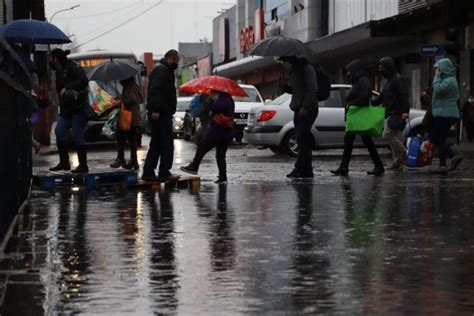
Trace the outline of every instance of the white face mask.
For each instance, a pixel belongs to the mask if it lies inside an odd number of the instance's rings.
[[[468,98],[468,102],[470,103],[474,103],[474,98]]]

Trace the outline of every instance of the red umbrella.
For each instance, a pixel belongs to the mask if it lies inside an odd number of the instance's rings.
[[[209,94],[213,90],[230,94],[232,96],[238,96],[243,97],[247,96],[246,92],[234,81],[227,78],[213,75],[215,76],[207,76],[195,79],[185,84],[180,86],[180,89],[185,92],[192,93],[204,93]]]

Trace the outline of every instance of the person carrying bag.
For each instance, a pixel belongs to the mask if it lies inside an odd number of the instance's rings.
[[[123,87],[121,99],[114,102],[116,107],[120,106],[120,110],[118,116],[116,135],[117,145],[117,157],[110,166],[112,168],[117,168],[121,167],[125,169],[134,170],[138,170],[139,166],[137,156],[137,138],[141,125],[141,118],[139,105],[143,102],[143,98],[134,77],[130,77],[130,78],[120,81]],[[130,160],[126,163],[124,155],[124,149],[127,139],[130,147]]]
[[[210,110],[212,119],[209,131],[202,141],[198,145],[193,161],[188,165],[179,169],[183,171],[194,175],[198,173],[199,167],[201,162],[204,157],[212,148],[216,147],[216,158],[219,171],[218,179],[214,183],[223,183],[227,182],[226,163],[225,155],[228,147],[235,135],[235,125],[233,119],[235,106],[234,101],[231,96],[227,93],[216,91],[211,91],[211,97],[216,101],[206,104],[207,110]]]
[[[371,136],[380,136],[382,132],[384,117],[384,109],[381,107],[374,107],[370,105],[371,101],[371,83],[360,60],[356,59],[348,64],[345,68],[347,75],[352,83],[352,87],[345,99],[347,105],[346,122],[346,133],[344,139],[344,150],[341,162],[339,168],[331,171],[334,175],[346,176],[349,172],[349,164],[356,135],[360,135],[364,144],[367,148],[375,166],[373,170],[366,172],[370,175],[380,175],[384,173],[384,167]]]

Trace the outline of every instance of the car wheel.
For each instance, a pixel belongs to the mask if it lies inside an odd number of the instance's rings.
[[[283,139],[281,146],[281,150],[285,153],[292,157],[296,157],[297,155],[297,146],[296,135],[294,130],[288,132]]]

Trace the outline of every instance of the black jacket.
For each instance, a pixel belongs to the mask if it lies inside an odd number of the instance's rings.
[[[348,64],[345,68],[350,75],[350,78],[352,86],[345,99],[345,103],[348,105],[363,106],[368,106],[371,102],[371,82],[366,73],[363,65],[360,60],[354,60]]]
[[[59,96],[62,89],[73,90],[78,93],[78,97],[77,101],[73,101],[72,98],[68,98],[69,93],[66,92],[64,96],[59,98],[60,108],[60,115],[65,116],[74,115],[83,112],[88,101],[87,99],[88,79],[84,70],[73,61],[69,61],[63,70],[56,72],[56,88]]]
[[[157,112],[163,115],[167,115],[171,116],[176,113],[177,97],[176,92],[174,71],[165,62],[163,58],[156,67],[150,73],[147,92],[147,109],[151,112]]]
[[[294,112],[298,112],[301,107],[307,108],[309,110],[313,110],[318,107],[318,87],[315,68],[305,59],[299,59],[293,66],[290,74],[289,85],[284,88],[285,92],[292,94],[290,105],[290,107]]]
[[[373,101],[374,106],[382,104],[385,108],[386,118],[392,114],[399,115],[403,113],[409,113],[410,108],[408,94],[408,86],[406,80],[397,73],[394,61],[390,58],[383,58],[380,63],[383,64],[387,72],[385,75],[387,79],[379,97]]]

